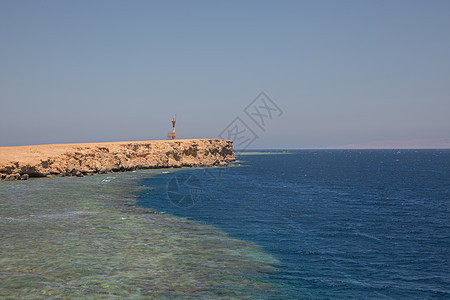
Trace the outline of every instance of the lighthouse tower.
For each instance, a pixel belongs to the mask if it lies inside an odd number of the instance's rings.
[[[169,132],[167,135],[167,139],[176,139],[175,130],[175,128],[176,118],[172,118],[172,132]]]
[[[176,139],[175,131],[175,127],[176,119],[174,118],[172,118],[172,128],[173,126],[172,135],[172,139]]]

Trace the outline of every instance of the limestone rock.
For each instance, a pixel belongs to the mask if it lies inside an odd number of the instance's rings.
[[[23,175],[23,179],[30,177],[77,176],[123,171],[127,171],[139,169],[204,166],[224,166],[235,160],[232,145],[232,141],[215,139],[192,139],[190,140],[167,140],[132,142],[99,143],[85,144],[45,145],[14,147],[0,147],[0,180],[17,180]]]
[[[19,179],[22,180],[28,180],[29,179],[29,175],[28,174],[25,174],[21,175]]]
[[[10,174],[6,176],[5,180],[7,181],[18,180],[20,178],[20,174],[16,173],[12,174]]]

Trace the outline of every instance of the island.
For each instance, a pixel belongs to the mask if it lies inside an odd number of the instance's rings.
[[[57,144],[9,147],[0,147],[0,180],[25,180],[31,177],[82,176],[114,172],[130,171],[139,169],[162,168],[197,167],[226,166],[235,159],[231,140],[211,139],[174,139],[172,140],[162,140],[119,142],[72,144]]]

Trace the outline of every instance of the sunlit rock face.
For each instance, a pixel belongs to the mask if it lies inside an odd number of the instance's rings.
[[[13,147],[0,147],[0,180],[28,179],[28,177],[63,176],[81,176],[112,172],[154,168],[187,167],[216,166],[224,166],[235,160],[232,145],[232,141],[215,139],[187,139],[183,140],[169,140],[125,142],[78,144],[44,145]]]

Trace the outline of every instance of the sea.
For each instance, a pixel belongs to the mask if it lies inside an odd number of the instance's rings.
[[[450,299],[450,150],[266,150],[236,153],[237,161],[226,168],[185,168],[118,173],[79,178],[34,179],[24,182],[0,182],[0,298],[23,299],[49,298],[208,299]]]

